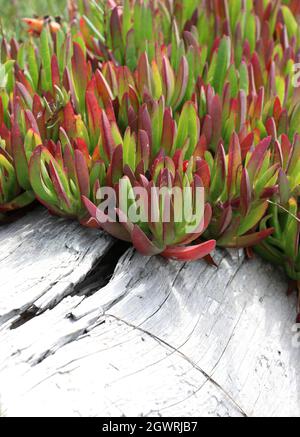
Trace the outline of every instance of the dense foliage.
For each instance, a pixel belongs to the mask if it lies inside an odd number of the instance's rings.
[[[23,21],[29,35],[22,39],[2,37],[0,73],[0,212],[4,221],[15,210],[27,206],[37,199],[54,214],[79,219],[82,224],[102,228],[116,237],[130,241],[144,255],[160,254],[182,260],[192,260],[204,257],[211,262],[210,254],[215,247],[246,248],[249,255],[253,248],[269,261],[284,266],[288,275],[296,284],[300,283],[299,219],[300,149],[300,71],[300,5],[298,1],[212,0],[135,0],[113,1],[79,0],[68,2],[68,19],[32,18]],[[185,232],[190,222],[164,222],[164,204],[159,204],[160,222],[124,222],[120,218],[129,212],[119,209],[117,223],[100,223],[97,217],[97,190],[103,186],[114,186],[123,179],[128,192],[139,185],[149,191],[153,187],[203,187],[205,191],[205,208],[192,233]],[[139,209],[134,199],[129,207]]]

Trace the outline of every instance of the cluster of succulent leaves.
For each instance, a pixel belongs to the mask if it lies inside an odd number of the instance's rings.
[[[74,0],[69,2],[70,22],[58,25],[50,21],[26,20],[31,35],[23,42],[2,39],[0,73],[0,213],[4,214],[38,199],[53,214],[79,219],[85,225],[101,227],[116,237],[132,242],[141,253],[148,255],[159,253],[167,257],[187,260],[208,256],[216,244],[222,247],[253,247],[268,260],[284,266],[292,280],[300,281],[299,223],[300,215],[298,204],[300,177],[300,91],[295,80],[300,57],[299,4],[297,0],[258,1],[252,0],[170,0],[166,1],[156,0]],[[97,218],[97,190],[106,185],[114,187],[120,180],[125,180],[128,192],[139,185],[150,191],[151,187],[204,187],[206,205],[200,223],[195,224],[195,230],[191,235],[185,232],[187,223],[163,223],[163,205],[159,223],[98,223]],[[118,209],[119,218],[128,212]]]

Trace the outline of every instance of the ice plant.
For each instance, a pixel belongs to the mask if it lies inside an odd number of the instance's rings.
[[[141,1],[137,0],[111,1],[105,2],[100,0],[84,1],[79,1],[80,27],[89,51],[101,60],[111,60],[121,65],[126,65],[135,70],[139,56],[146,51],[151,62],[157,46],[167,46],[172,54],[172,62],[179,59],[178,53],[183,54],[185,48],[198,45],[206,51],[209,67],[212,73],[220,65],[215,56],[215,52],[223,35],[230,38],[234,54],[233,58],[237,68],[245,56],[249,61],[253,54],[268,67],[269,61],[275,56],[275,62],[286,60],[294,56],[299,47],[299,37],[296,18],[297,10],[294,2],[277,1],[273,2],[260,2],[237,0],[227,0],[199,2],[195,0],[163,2],[152,0]],[[218,70],[220,76],[225,74],[224,69]],[[221,89],[221,84],[214,84]]]
[[[279,192],[270,202],[268,213],[260,223],[260,228],[262,232],[267,231],[270,227],[274,227],[274,233],[259,245],[255,248],[257,252],[269,261],[276,265],[283,266],[289,278],[294,282],[295,286],[299,292],[298,318],[300,321],[300,256],[299,247],[300,225],[300,212],[298,202],[299,197],[300,175],[300,137],[297,133],[291,143],[286,135],[282,135],[274,144],[274,162],[278,162],[281,167],[279,177]]]
[[[184,100],[188,100],[192,94],[192,89],[194,72],[189,70],[189,65],[185,56],[182,56],[179,61],[179,65],[176,72],[171,65],[168,56],[162,52],[159,56],[150,63],[146,53],[142,54],[139,59],[137,68],[133,73],[126,67],[116,66],[110,62],[103,65],[102,73],[106,81],[110,86],[111,94],[122,102],[123,97],[130,87],[132,92],[134,92],[139,102],[144,101],[148,98],[157,100],[163,95],[167,105],[176,110],[181,107]]]
[[[125,0],[122,7],[116,4],[119,2],[110,1],[106,2],[102,1],[93,1],[89,2],[79,1],[79,11],[82,16],[80,19],[80,29],[83,36],[89,52],[91,56],[101,60],[112,60],[117,63],[130,65],[132,68],[136,68],[136,61],[139,55],[144,52],[146,48],[153,51],[156,42],[162,39],[162,24],[159,16],[155,14],[154,2],[132,2]]]
[[[111,220],[110,216],[105,216],[103,211],[85,197],[83,199],[89,213],[98,223],[100,227],[116,237],[133,243],[134,247],[142,254],[148,256],[160,254],[165,257],[183,261],[194,260],[208,256],[214,249],[216,244],[214,240],[203,242],[199,240],[211,220],[211,208],[209,204],[203,202],[202,209],[195,214],[197,207],[195,189],[202,186],[200,178],[192,173],[192,159],[185,172],[180,164],[175,162],[170,158],[159,155],[151,168],[151,173],[148,178],[141,174],[136,177],[129,169],[125,170],[129,174],[119,180],[121,185],[115,184],[118,201],[115,210],[118,220]],[[122,161],[122,145],[114,151]],[[186,187],[190,190],[188,195],[180,197]],[[138,187],[144,190],[138,190],[136,198],[135,191]],[[184,215],[182,211],[184,207],[188,213]],[[160,197],[160,190],[164,189],[162,197]],[[128,199],[125,206],[124,205],[124,199]],[[118,166],[117,159],[113,164]],[[181,198],[182,202],[177,203]],[[111,173],[115,173],[113,168]]]
[[[85,224],[94,226],[97,219],[97,193],[101,187],[115,187],[120,180],[126,180],[128,192],[133,186],[140,185],[148,189],[150,200],[153,196],[150,188],[156,185],[159,189],[166,184],[169,190],[173,187],[195,186],[201,184],[200,178],[192,172],[193,158],[188,165],[187,157],[191,157],[196,146],[199,128],[196,111],[192,103],[187,103],[179,120],[179,125],[175,133],[175,124],[168,109],[164,107],[163,99],[156,103],[156,112],[160,108],[162,124],[158,144],[165,137],[165,147],[157,153],[154,147],[154,133],[149,125],[145,124],[145,107],[139,112],[138,129],[137,133],[128,128],[122,136],[113,117],[110,120],[87,85],[86,97],[88,130],[80,115],[76,114],[71,103],[67,103],[63,111],[63,119],[58,142],[48,141],[35,149],[30,161],[29,168],[30,183],[38,200],[47,207],[51,213],[65,217],[78,219]],[[152,223],[149,218],[143,223],[124,223],[103,224],[98,221],[98,225],[116,237],[130,241],[144,254],[162,253],[164,256],[179,259],[197,259],[208,255],[214,248],[215,242],[211,241],[190,246],[192,242],[200,237],[207,227],[211,218],[211,207],[207,205],[194,224],[191,217],[178,224],[173,221],[171,211],[171,223],[163,223],[164,208],[159,207],[159,223]],[[164,115],[168,121],[163,135],[163,121]],[[164,154],[169,148],[174,160]],[[119,210],[119,214],[127,215],[127,211]],[[171,132],[166,131],[167,126],[173,127]],[[86,214],[89,210],[93,220]],[[181,146],[180,140],[184,145],[184,150]],[[191,204],[192,212],[195,205]],[[191,230],[187,233],[188,225]]]
[[[23,88],[22,84],[18,83],[13,88],[13,78],[12,73],[13,61],[6,61],[5,64],[0,65],[0,212],[5,219],[5,214],[26,206],[33,202],[35,197],[31,188],[28,175],[28,163],[32,152],[41,141],[38,127],[32,112],[30,110],[31,102]]]
[[[172,215],[170,222],[166,223],[164,202],[158,204],[159,221],[153,223],[151,219],[131,221],[129,210],[121,208],[122,196],[118,190],[117,221],[100,225],[113,235],[131,241],[144,254],[158,253],[180,259],[195,259],[206,255],[215,243],[223,247],[250,247],[255,245],[270,258],[284,265],[290,277],[298,281],[298,224],[299,167],[297,163],[299,147],[300,95],[295,67],[299,60],[300,38],[296,19],[299,9],[295,1],[258,2],[240,0],[200,1],[112,0],[74,0],[69,2],[70,25],[49,20],[26,19],[31,37],[23,42],[1,40],[0,99],[0,207],[2,211],[20,206],[32,200],[34,194],[53,214],[80,219],[83,224],[95,225],[97,217],[97,194],[104,185],[115,189],[122,180],[129,194],[137,187],[145,188],[151,201],[156,199],[150,188],[204,188],[207,204],[191,235],[186,229],[190,224],[189,218],[178,224]],[[292,249],[283,242],[285,237],[294,242]],[[203,247],[203,237],[213,240]],[[131,206],[136,209],[140,202],[134,201]],[[90,223],[88,212],[94,219]],[[192,197],[195,206],[195,192]]]
[[[299,93],[294,87],[294,64],[298,62],[299,39],[297,35],[297,24],[289,6],[280,2],[264,4],[230,0],[223,0],[219,2],[205,2],[200,5],[196,2],[183,3],[175,1],[163,7],[151,1],[145,3],[135,2],[122,2],[117,6],[112,4],[97,11],[111,23],[105,30],[110,36],[107,41],[108,45],[115,40],[115,50],[110,46],[111,52],[123,53],[120,60],[113,57],[103,57],[111,62],[108,69],[104,64],[102,73],[110,86],[112,95],[122,101],[123,81],[119,87],[119,78],[123,75],[131,89],[131,93],[140,101],[147,97],[158,99],[162,94],[173,109],[181,108],[181,103],[192,98],[194,91],[199,107],[199,113],[209,137],[213,130],[212,144],[215,148],[219,131],[227,148],[231,132],[235,130],[245,138],[246,134],[254,133],[257,142],[270,134],[270,130],[276,127],[278,134],[285,133],[292,139],[299,122]],[[154,21],[159,28],[156,32],[155,49],[152,43],[152,35],[137,38],[136,33],[143,32],[147,25],[140,27],[140,21],[147,5],[155,17]],[[127,58],[125,52],[124,35],[128,36],[134,34],[134,48],[140,42],[143,47],[146,40],[145,49],[135,55],[133,63],[132,52],[136,53],[135,49],[130,50],[131,57]],[[129,72],[118,64],[127,66],[132,72],[133,79]],[[95,1],[90,8],[95,12]],[[212,101],[212,93],[218,95]],[[295,11],[295,6],[291,3],[291,8]],[[198,89],[194,87],[198,79]]]
[[[115,183],[126,174],[141,174],[146,175],[158,154],[163,153],[173,156],[180,151],[183,161],[191,157],[197,144],[199,133],[199,125],[195,108],[192,102],[187,102],[179,119],[178,126],[173,119],[171,109],[165,107],[164,99],[152,102],[151,118],[146,105],[140,107],[137,114],[136,123],[126,129],[123,136],[117,125],[111,101],[105,102],[108,109],[103,109],[98,102],[95,84],[91,80],[86,89],[83,115],[77,114],[71,100],[67,102],[61,111],[59,141],[56,145],[52,140],[45,139],[44,146],[37,149],[32,160],[36,164],[30,166],[30,172],[34,189],[38,197],[42,199],[44,204],[50,199],[40,195],[44,183],[45,175],[41,170],[50,169],[50,161],[56,169],[61,168],[61,174],[56,175],[58,180],[67,178],[77,172],[66,166],[65,159],[69,162],[70,156],[82,154],[86,160],[81,160],[80,166],[84,166],[83,173],[89,172],[95,176],[94,166],[99,167],[105,172],[107,183],[111,185]],[[80,216],[80,204],[71,209],[60,203],[60,195],[54,202],[56,213],[69,216]],[[73,195],[72,191],[68,190],[64,194],[65,199]],[[96,180],[92,177],[93,182],[91,186],[92,192],[96,190],[95,184]],[[66,187],[66,183],[61,180],[59,186]],[[53,183],[54,171],[49,176]],[[121,158],[118,146],[122,147]],[[52,183],[50,191],[54,188]],[[86,197],[90,196],[85,192]],[[53,209],[51,204],[49,209]]]
[[[243,164],[241,146],[238,136],[234,133],[231,138],[227,157],[221,142],[218,146],[214,160],[209,152],[205,152],[205,159],[198,159],[196,163],[200,177],[202,178],[209,193],[208,199],[213,208],[213,218],[208,230],[208,235],[216,239],[219,246],[224,247],[251,247],[273,233],[273,229],[258,231],[258,224],[264,216],[268,207],[268,200],[278,190],[277,184],[279,165],[271,163],[271,153],[269,149],[271,138],[264,139],[257,145],[249,149]]]
[[[101,174],[102,168],[100,163],[92,163],[88,153],[87,147],[84,142],[79,139],[71,145],[70,141],[65,132],[61,129],[61,141],[55,143],[51,140],[46,142],[35,149],[30,160],[29,167],[29,176],[31,185],[36,197],[52,214],[68,218],[75,218],[85,224],[85,220],[86,212],[81,200],[81,196],[91,197],[91,188],[94,184],[96,179],[102,180]]]

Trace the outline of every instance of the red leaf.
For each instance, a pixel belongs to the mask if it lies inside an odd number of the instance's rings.
[[[168,59],[165,55],[162,61],[162,75],[163,93],[166,99],[166,103],[170,102],[174,91],[174,74],[172,68]]]
[[[140,57],[138,62],[137,71],[136,69],[137,79],[138,89],[141,96],[143,96],[144,92],[147,91],[151,93],[150,67],[148,58],[147,53],[144,52]]]
[[[120,180],[123,175],[123,149],[122,145],[118,145],[113,151],[111,162],[111,163],[108,170],[107,178],[108,184],[112,185],[113,186]]]
[[[166,258],[174,259],[180,261],[195,261],[203,258],[210,254],[214,250],[216,246],[216,240],[211,240],[204,243],[198,245],[187,247],[178,247],[168,248],[164,251],[163,251],[161,255]]]
[[[254,114],[254,118],[259,119],[261,119],[264,102],[264,87],[261,87],[259,90],[257,98],[255,105]]]
[[[82,195],[82,200],[88,212],[93,219],[96,220],[100,227],[109,234],[114,237],[121,240],[126,241],[131,241],[129,234],[123,225],[117,222],[110,222],[106,220],[105,214],[92,203],[89,199]]]
[[[73,45],[72,69],[73,76],[75,84],[76,90],[80,95],[84,95],[86,90],[89,76],[88,72],[88,68],[84,53],[80,45],[76,42],[74,42]]]
[[[152,145],[152,125],[150,115],[146,104],[144,104],[139,110],[139,129],[146,131],[147,134],[149,139],[149,144]]]
[[[254,140],[254,136],[253,131],[246,136],[246,137],[241,143],[241,148],[242,160],[245,160],[247,154],[251,148],[253,144]]]
[[[174,141],[175,133],[175,121],[174,121],[172,116],[172,112],[170,108],[166,108],[164,114],[163,122],[163,126],[161,142],[162,147],[168,155],[171,152]]]
[[[88,119],[88,123],[89,127],[92,137],[93,145],[93,149],[97,144],[99,139],[100,131],[100,126],[101,110],[98,103],[97,99],[96,99],[93,86],[89,87],[86,93],[86,104]]]
[[[89,167],[91,159],[90,156],[88,148],[86,142],[81,138],[77,138],[75,142],[75,148],[80,151],[83,155],[85,159],[86,163],[87,166]]]
[[[248,213],[250,209],[251,203],[252,192],[249,178],[248,173],[246,168],[244,168],[242,172],[241,186],[240,189],[240,207],[242,215],[245,217]]]
[[[275,121],[273,117],[271,117],[267,119],[265,126],[266,126],[266,130],[268,135],[275,139],[277,138],[277,131]]]
[[[234,132],[231,138],[230,145],[229,144],[228,164],[227,187],[228,195],[230,200],[234,196],[236,186],[238,169],[242,163],[241,154],[241,150],[240,146],[239,139],[236,133]]]
[[[207,150],[207,142],[206,137],[202,134],[200,137],[199,141],[195,148],[193,155],[195,158],[199,157],[204,158],[205,153]]]
[[[264,84],[262,72],[258,55],[255,51],[252,56],[251,63],[253,67],[255,81],[256,89],[260,89]]]
[[[73,107],[70,101],[65,105],[64,110],[64,118],[63,127],[67,133],[69,135],[74,137],[76,130],[76,119]]]
[[[281,145],[283,161],[283,169],[286,169],[289,161],[290,155],[292,150],[292,146],[287,135],[286,134],[282,134],[281,139]]]
[[[86,160],[83,154],[80,150],[75,150],[75,165],[77,177],[81,195],[83,195],[89,197],[90,193],[90,184],[88,167],[86,161]]]
[[[69,209],[71,207],[70,200],[69,200],[67,195],[60,180],[59,176],[52,161],[53,160],[50,160],[49,165],[49,171],[52,182],[57,195],[61,201],[63,201]]]
[[[26,110],[25,112],[25,116],[26,126],[27,130],[32,129],[35,133],[39,135],[39,129],[36,120],[34,116],[30,110]]]
[[[281,102],[280,101],[279,97],[276,97],[275,100],[274,104],[273,115],[275,119],[276,122],[278,123],[282,110]]]
[[[100,122],[101,137],[102,139],[103,151],[105,155],[103,158],[110,162],[111,159],[113,150],[115,146],[112,135],[110,123],[109,122],[106,113],[102,109],[101,113]]]
[[[222,235],[228,228],[230,225],[232,221],[233,214],[231,205],[223,209],[222,214],[219,220],[219,224],[218,235]]]
[[[253,184],[255,176],[262,166],[265,155],[266,152],[271,142],[271,137],[268,137],[263,140],[256,146],[248,163],[247,168],[248,173],[251,186]]]
[[[60,76],[59,67],[56,55],[54,54],[53,53],[51,60],[51,65],[52,83],[53,91],[55,94],[55,90],[54,85],[59,86],[60,84]]]
[[[211,177],[210,172],[210,168],[207,162],[203,159],[197,159],[196,162],[196,174],[201,178],[203,185],[205,188],[209,188],[210,184]]]
[[[67,172],[68,177],[74,179],[72,180],[76,180],[75,164],[73,154],[73,149],[72,149],[70,144],[68,143],[66,143],[64,151],[63,162],[63,164]]]
[[[213,125],[212,117],[211,116],[207,114],[204,118],[202,128],[202,135],[204,135],[208,144],[210,144],[212,139]]]
[[[16,82],[15,89],[16,94],[21,98],[24,104],[25,108],[32,109],[33,100],[30,94],[23,84],[20,82]]]
[[[95,74],[95,79],[97,88],[99,95],[103,102],[105,106],[109,103],[110,100],[113,100],[113,95],[108,83],[107,82],[100,70],[97,70]]]
[[[259,232],[244,236],[240,237],[234,237],[233,242],[227,245],[228,248],[245,248],[255,246],[257,245],[266,238],[270,236],[274,232],[274,228],[270,228]]]
[[[117,6],[112,10],[110,22],[110,28],[113,46],[115,50],[121,49],[123,45],[122,38],[122,34],[121,23],[119,15],[119,10]]]
[[[17,81],[22,83],[32,97],[34,95],[34,91],[30,83],[26,77],[23,71],[21,70],[20,69],[16,63],[15,65],[16,73],[16,77]]]
[[[146,131],[143,130],[139,130],[138,135],[138,143],[137,158],[137,162],[143,161],[146,169],[148,168],[150,153],[149,139]]]
[[[276,140],[274,143],[274,155],[273,159],[274,163],[278,164],[281,167],[283,167],[283,158],[281,144]]]

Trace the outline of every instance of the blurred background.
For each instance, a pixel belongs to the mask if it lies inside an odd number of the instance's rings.
[[[1,27],[10,37],[12,34],[18,38],[22,36],[22,29],[25,29],[21,22],[21,17],[32,17],[35,15],[42,17],[46,15],[57,16],[64,16],[66,12],[66,8],[67,0],[0,0],[0,13]]]

